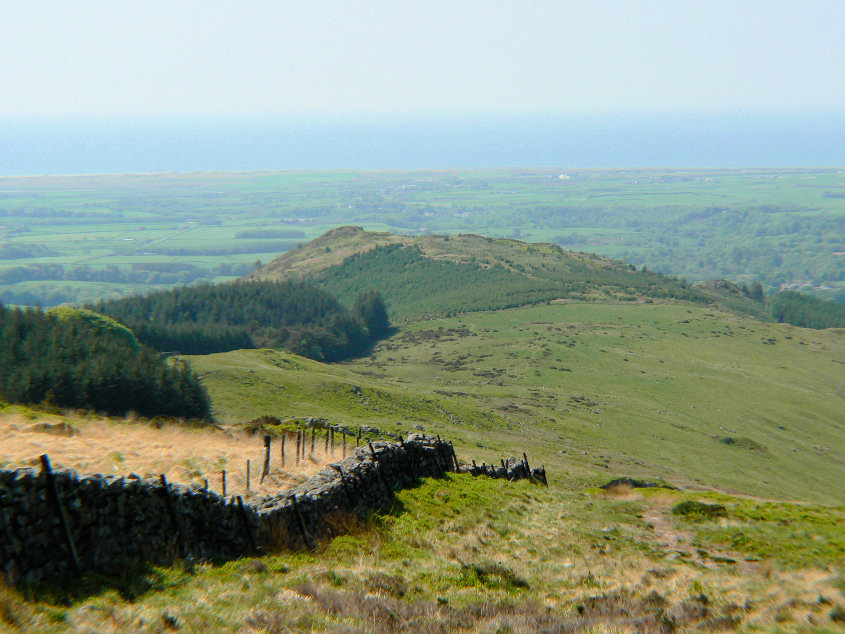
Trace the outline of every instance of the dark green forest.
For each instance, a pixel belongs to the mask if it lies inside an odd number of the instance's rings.
[[[207,354],[244,348],[265,347],[282,348],[317,360],[335,361],[361,354],[378,338],[389,330],[385,305],[377,293],[360,293],[353,310],[347,309],[333,296],[309,283],[300,281],[244,282],[186,287],[100,303],[88,307],[122,323],[133,330],[140,341],[162,351],[190,354]]]
[[[419,247],[395,244],[380,247],[350,256],[341,265],[328,268],[312,278],[315,282],[344,301],[351,301],[352,290],[366,284],[378,289],[390,306],[392,315],[398,317],[453,314],[483,310],[495,310],[540,303],[561,298],[584,300],[597,295],[625,300],[635,300],[641,297],[670,298],[707,302],[710,298],[684,281],[651,271],[638,271],[621,263],[604,266],[590,264],[574,259],[563,262],[550,260],[548,265],[529,267],[505,259],[493,266],[485,266],[475,262],[461,263],[425,257]]]
[[[31,404],[46,403],[58,406],[91,410],[112,415],[123,415],[131,411],[147,417],[164,416],[204,420],[210,416],[210,399],[196,374],[184,363],[169,364],[162,355],[138,344],[129,332],[102,319],[98,320],[69,309],[61,313],[46,313],[39,309],[10,309],[0,305],[0,397],[7,401]]]
[[[769,309],[773,318],[779,322],[783,322],[802,327],[819,329],[832,327],[845,328],[845,306],[839,303],[827,301],[789,290],[778,293],[769,300]]]

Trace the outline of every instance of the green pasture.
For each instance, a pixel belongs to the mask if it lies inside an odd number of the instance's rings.
[[[300,242],[305,243],[338,225],[359,224],[370,230],[412,234],[469,232],[483,235],[557,242],[570,249],[611,256],[695,281],[722,277],[745,282],[758,278],[771,290],[783,283],[807,283],[802,290],[833,299],[845,291],[845,257],[834,254],[844,251],[845,176],[834,169],[790,170],[596,170],[528,169],[520,170],[477,170],[280,172],[128,175],[0,179],[0,246],[41,245],[59,255],[0,258],[0,272],[12,267],[48,263],[98,267],[181,261],[185,258],[219,257],[211,251],[245,248],[235,236],[241,230],[289,228],[302,231],[304,236],[268,253],[258,248],[247,256],[265,261]],[[229,255],[232,263],[251,261],[240,252]],[[36,275],[22,284],[45,280]],[[193,253],[173,253],[182,248]]]
[[[842,493],[832,483],[844,479],[845,339],[841,331],[814,331],[772,324],[678,303],[625,305],[569,303],[492,312],[407,324],[398,334],[378,344],[370,357],[331,366],[274,351],[252,350],[189,358],[210,391],[216,416],[226,422],[244,421],[266,413],[281,416],[321,416],[340,424],[376,426],[388,431],[407,433],[416,425],[456,440],[463,456],[491,462],[523,450],[554,473],[569,472],[588,483],[612,474],[622,473],[775,498],[842,503]]]

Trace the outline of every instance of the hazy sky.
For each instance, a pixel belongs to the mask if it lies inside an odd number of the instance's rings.
[[[578,1],[505,2],[490,0],[353,2],[214,0],[75,1],[1,0],[0,5],[0,116],[41,115],[325,115],[454,113],[575,113],[683,110],[845,110],[845,4],[839,1]]]

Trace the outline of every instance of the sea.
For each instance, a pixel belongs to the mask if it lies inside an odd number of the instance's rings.
[[[134,117],[0,118],[0,176],[320,169],[398,169],[541,167],[596,168],[744,168],[845,167],[845,112],[818,112],[765,113],[640,113],[580,115],[444,115],[248,117]]]

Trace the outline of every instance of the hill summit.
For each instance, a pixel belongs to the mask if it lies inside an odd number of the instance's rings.
[[[566,251],[556,244],[523,242],[518,240],[486,237],[473,234],[410,236],[365,231],[362,227],[344,226],[329,231],[303,247],[284,254],[246,278],[263,280],[310,279],[348,304],[360,290],[377,289],[389,304],[393,318],[413,318],[485,310],[493,310],[568,299],[582,301],[600,300],[637,301],[671,298],[703,303],[715,301],[716,297],[694,287],[685,281],[592,254]]]

